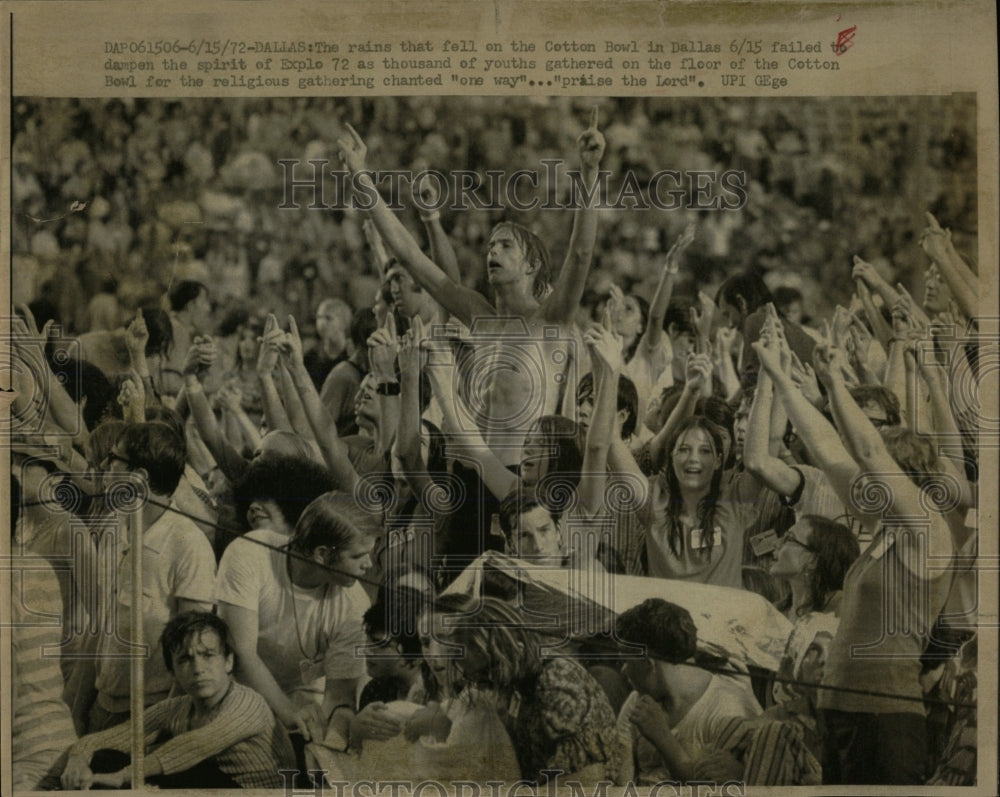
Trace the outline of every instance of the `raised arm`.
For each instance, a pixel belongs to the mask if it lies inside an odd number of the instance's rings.
[[[415,316],[407,333],[401,338],[398,357],[400,374],[400,411],[396,442],[396,452],[403,465],[406,480],[414,494],[420,496],[432,482],[421,454],[422,418],[420,407],[420,377],[422,366],[421,346],[425,338],[424,326],[419,316]]]
[[[336,426],[323,406],[313,382],[304,364],[301,339],[294,317],[289,315],[289,329],[282,347],[282,354],[288,369],[291,381],[301,401],[311,429],[339,489],[346,491],[353,491],[359,477],[348,456],[348,448],[337,435]]]
[[[273,315],[268,315],[263,335],[259,340],[260,345],[256,367],[256,373],[261,389],[262,403],[265,421],[269,430],[292,431],[292,426],[284,407],[274,379],[274,372],[278,363],[279,349],[275,342],[282,334]]]
[[[427,370],[433,390],[441,408],[443,417],[443,431],[449,439],[449,457],[453,453],[473,462],[480,468],[482,482],[499,501],[507,496],[518,484],[518,479],[502,462],[485,442],[471,418],[463,416],[453,381],[455,368],[454,356],[448,343],[430,340],[428,344],[429,361]]]
[[[761,366],[771,379],[777,395],[783,403],[797,434],[807,448],[811,459],[825,474],[845,506],[856,507],[857,502],[853,500],[852,487],[860,471],[859,467],[843,444],[835,429],[820,412],[812,405],[795,384],[787,367],[782,349],[787,349],[787,344],[782,335],[764,335],[752,345],[760,360]]]
[[[579,137],[577,143],[580,156],[583,196],[574,214],[574,221],[567,254],[561,270],[550,294],[542,303],[542,313],[544,320],[554,323],[568,323],[574,318],[582,297],[592,260],[597,231],[597,214],[596,205],[600,202],[599,188],[596,184],[599,173],[600,162],[605,148],[604,138],[598,129],[598,107],[592,109],[589,126]]]
[[[255,450],[260,446],[262,439],[259,429],[249,417],[242,405],[242,391],[237,384],[232,383],[222,386],[217,395],[218,401],[224,411],[228,413],[235,422],[240,434],[245,441]]]
[[[758,373],[757,384],[747,423],[747,428],[744,446],[743,461],[746,469],[767,487],[782,496],[792,495],[798,487],[801,476],[792,468],[770,452],[770,439],[773,433],[771,421],[775,403],[773,382],[767,372],[762,368]]]
[[[617,385],[623,366],[621,337],[610,331],[610,313],[606,311],[604,323],[600,325],[595,324],[585,333],[584,340],[590,350],[594,372],[595,396],[590,425],[587,432],[581,476],[578,492],[582,507],[591,517],[604,510],[604,496],[608,478],[607,470],[609,453],[615,432],[615,418],[617,406]]]
[[[424,254],[416,240],[383,201],[366,167],[367,148],[358,133],[350,125],[346,125],[349,134],[338,138],[342,161],[353,176],[353,184],[358,195],[356,199],[359,209],[369,211],[379,233],[388,246],[417,283],[450,313],[469,326],[476,316],[495,315],[495,310],[480,294],[453,281],[440,267]]]
[[[920,245],[938,267],[943,278],[963,313],[969,318],[976,318],[979,313],[979,278],[968,266],[955,249],[951,240],[950,230],[943,229],[932,214],[927,213],[928,226],[920,237]]]
[[[695,225],[691,222],[669,249],[666,255],[662,272],[650,306],[646,326],[640,343],[648,349],[654,349],[659,345],[663,332],[663,324],[673,291],[683,254],[694,239]]]
[[[921,490],[901,468],[888,451],[879,432],[851,396],[837,363],[843,352],[828,344],[821,344],[816,350],[814,361],[820,378],[826,386],[832,412],[839,432],[855,452],[863,476],[856,492],[863,495],[869,483],[887,495],[888,507],[881,510],[884,514],[917,521],[919,528],[927,527],[928,556],[949,558],[954,552],[950,528],[944,516],[927,508],[921,497]],[[856,496],[847,506],[857,507],[858,501]],[[914,571],[915,575],[927,578],[927,573]],[[913,565],[908,557],[902,557],[908,566]],[[922,561],[914,564],[921,568],[927,564]]]
[[[680,398],[664,424],[649,443],[649,453],[654,467],[659,469],[666,444],[685,420],[693,415],[698,398],[703,394],[707,384],[710,396],[711,386],[712,362],[707,354],[689,355],[687,366],[686,380]]]
[[[865,313],[868,318],[872,328],[874,336],[884,350],[887,350],[892,336],[892,330],[874,303],[870,289],[865,281],[859,278],[856,281],[858,295]]]
[[[389,451],[394,443],[399,422],[400,405],[397,354],[399,345],[394,314],[388,313],[384,326],[377,329],[368,339],[369,359],[377,385],[376,402],[378,409],[378,421],[376,431],[376,450],[381,454]]]
[[[440,221],[441,215],[438,209],[426,211],[421,208],[419,214],[425,228],[429,243],[431,260],[438,264],[447,277],[457,284],[461,284],[461,274],[456,254],[451,242]],[[437,208],[439,197],[437,189],[428,177],[418,188],[421,200],[426,207]]]
[[[899,295],[886,280],[885,281],[872,265],[855,255],[853,259],[854,266],[852,272],[852,279],[864,281],[870,290],[880,296],[887,307],[893,307],[899,299]]]

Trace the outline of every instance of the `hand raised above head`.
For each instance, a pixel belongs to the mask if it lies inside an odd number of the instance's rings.
[[[345,123],[347,134],[337,138],[337,143],[340,149],[340,157],[344,165],[351,173],[356,174],[366,169],[367,147],[361,137],[349,123]]]
[[[604,153],[606,143],[603,135],[598,128],[598,108],[596,104],[592,109],[589,126],[580,135],[577,140],[578,149],[580,154],[581,162],[586,168],[597,168]]]

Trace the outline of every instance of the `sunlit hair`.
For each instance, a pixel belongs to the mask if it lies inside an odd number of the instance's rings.
[[[379,518],[359,507],[353,496],[344,492],[330,491],[318,497],[303,510],[296,524],[290,543],[290,548],[300,554],[309,555],[318,547],[325,546],[338,553],[354,539],[376,534],[379,530]]]
[[[505,230],[509,231],[518,243],[527,261],[534,269],[534,279],[532,289],[533,296],[537,299],[543,299],[551,286],[551,265],[548,249],[540,237],[527,228],[514,222],[506,221],[495,225],[491,233],[491,238],[500,231]]]
[[[884,442],[889,453],[903,471],[917,486],[923,487],[942,474],[942,468],[931,439],[919,437],[907,428],[900,426],[885,426],[880,431]]]
[[[682,439],[693,431],[702,430],[709,440],[715,460],[712,477],[708,492],[699,502],[697,520],[701,530],[704,546],[702,555],[709,558],[714,544],[714,518],[720,494],[723,469],[721,461],[723,445],[717,426],[700,415],[686,420],[672,437],[666,449],[668,454],[661,472],[665,477],[668,489],[666,513],[668,543],[673,554],[680,557],[686,545],[684,527],[681,518],[684,506],[680,484],[673,463],[675,449]]]
[[[815,557],[815,565],[811,572],[809,582],[809,601],[802,611],[822,610],[832,594],[842,589],[845,575],[850,567],[861,553],[857,539],[849,527],[818,515],[804,515],[801,519],[810,525],[810,538],[809,547]]]
[[[470,599],[468,620],[458,619],[449,640],[464,647],[466,653],[473,652],[489,661],[484,671],[477,673],[462,672],[467,684],[485,686],[502,691],[517,687],[542,672],[541,638],[529,628],[525,616],[512,604],[494,597],[481,597],[478,604],[475,599]],[[453,660],[449,665],[449,670],[457,665]]]

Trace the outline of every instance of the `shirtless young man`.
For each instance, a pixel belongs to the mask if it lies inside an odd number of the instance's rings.
[[[459,321],[473,329],[473,340],[482,345],[471,371],[467,372],[470,385],[484,385],[481,394],[471,396],[472,410],[487,442],[506,465],[517,464],[525,432],[544,414],[559,414],[564,402],[573,402],[578,356],[583,354],[583,347],[573,345],[577,335],[572,322],[583,293],[596,239],[598,195],[593,189],[606,142],[597,128],[597,108],[593,109],[589,127],[578,138],[584,196],[576,211],[566,259],[556,281],[550,285],[548,252],[543,242],[527,229],[512,223],[499,223],[492,232],[487,253],[488,279],[495,292],[495,306],[479,293],[454,281],[421,251],[421,247],[376,192],[365,162],[367,148],[359,135],[348,125],[349,135],[338,139],[343,163],[354,176],[354,183],[374,205],[369,209],[382,238],[418,284]]]

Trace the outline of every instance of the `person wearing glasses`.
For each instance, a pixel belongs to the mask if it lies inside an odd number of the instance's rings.
[[[875,530],[871,542],[845,573],[838,628],[830,645],[817,702],[825,724],[823,784],[923,784],[927,769],[928,735],[920,677],[921,657],[930,642],[933,623],[944,608],[951,588],[953,572],[948,566],[964,534],[965,515],[958,482],[949,476],[932,443],[901,427],[877,429],[851,395],[845,381],[846,358],[842,350],[827,339],[817,345],[814,367],[828,395],[835,428],[811,405],[791,377],[787,344],[777,323],[770,323],[754,347],[800,437],[852,513],[861,517]],[[859,685],[872,693],[858,693]]]
[[[778,680],[773,684],[772,697],[775,705],[769,712],[777,718],[793,720],[802,727],[805,740],[816,757],[822,760],[816,718],[816,690],[801,683],[787,683],[793,681],[815,684],[821,679],[827,650],[839,624],[837,613],[845,574],[860,553],[857,540],[850,527],[817,515],[805,515],[780,537],[769,574],[789,583],[792,599],[785,616],[794,624],[778,669]]]
[[[211,611],[213,604],[215,557],[209,540],[193,521],[181,514],[172,498],[185,468],[186,452],[185,442],[166,424],[157,422],[127,425],[101,464],[108,490],[140,476],[148,486],[148,497],[141,510],[143,533],[142,572],[143,644],[147,646],[144,687],[144,705],[149,706],[167,697],[174,682],[162,659],[150,652],[169,620],[185,611]],[[134,654],[130,638],[130,619],[138,597],[133,594],[131,540],[106,536],[116,550],[106,551],[101,561],[114,561],[115,569],[107,585],[116,633],[102,633],[97,660],[96,699],[89,716],[89,732],[96,732],[128,720],[131,690],[129,656]]]

